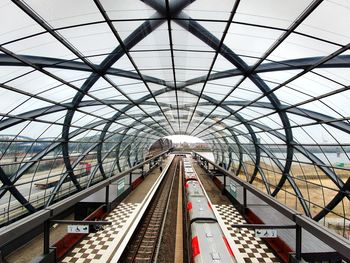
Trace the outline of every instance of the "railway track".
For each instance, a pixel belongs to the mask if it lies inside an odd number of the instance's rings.
[[[161,237],[160,233],[162,233],[164,228],[165,216],[168,210],[170,194],[171,194],[175,176],[178,171],[179,157],[175,157],[163,181],[159,187],[144,216],[138,228],[130,241],[121,257],[120,262],[133,262],[137,263],[156,262],[160,245]]]

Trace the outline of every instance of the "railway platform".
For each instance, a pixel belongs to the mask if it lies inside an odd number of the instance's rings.
[[[64,257],[60,262],[111,262],[114,257],[119,257],[121,252],[125,247],[125,240],[129,238],[128,235],[136,226],[138,222],[137,216],[145,206],[152,194],[152,190],[156,189],[158,180],[166,173],[172,161],[174,156],[170,155],[164,160],[162,165],[165,167],[161,173],[159,169],[153,170],[142,182],[139,186],[134,189],[116,208],[112,210],[106,218],[106,220],[113,223],[109,226],[105,226],[103,230],[92,233],[89,234]]]
[[[267,239],[257,237],[255,231],[251,228],[242,227],[242,225],[251,224],[249,216],[243,216],[239,210],[228,196],[223,194],[223,190],[215,180],[203,167],[200,162],[188,155],[169,154],[161,163],[139,182],[137,177],[131,177],[130,182],[135,183],[127,194],[103,219],[110,223],[85,235],[78,241],[63,253],[59,252],[56,245],[56,254],[59,262],[80,262],[84,263],[93,262],[160,262],[164,263],[177,262],[202,262],[207,257],[222,263],[224,250],[227,250],[232,257],[232,262],[287,262],[276,246],[271,245]],[[192,182],[196,182],[203,191],[201,198],[207,198],[201,207],[194,199],[190,199]],[[265,204],[256,205],[258,201],[248,193],[248,204],[255,209],[270,209]],[[217,224],[221,232],[219,240],[224,240],[224,245],[220,248],[214,237],[213,223]],[[203,214],[196,219],[191,217],[208,208],[214,214],[214,218],[208,214]],[[28,254],[28,246],[15,252],[18,259],[21,254]],[[286,233],[284,229],[278,233],[282,238]],[[206,243],[198,241],[200,235],[203,240],[207,237]],[[196,208],[200,209],[196,213],[192,213]],[[194,194],[192,198],[198,196],[198,192]],[[200,224],[206,224],[202,229]],[[191,175],[191,168],[195,175]],[[255,211],[258,216],[260,210]],[[194,257],[198,261],[193,261]]]
[[[140,178],[140,174],[134,172],[131,176],[135,189],[128,194],[108,215],[104,220],[112,222],[111,225],[104,226],[102,230],[84,236],[65,256],[60,259],[61,262],[82,262],[83,258],[87,262],[106,262],[105,259],[114,254],[115,247],[118,245],[118,240],[120,240],[138,212],[142,202],[161,174],[159,167],[158,165],[147,174],[142,181],[142,187],[137,182]],[[12,253],[5,258],[5,262],[29,262],[39,254],[40,254],[43,248],[43,233]],[[52,243],[61,241],[66,235],[66,225],[59,225],[55,224],[50,231],[50,242]],[[162,160],[163,173],[166,173],[167,167],[171,163],[173,156],[169,155]],[[69,214],[63,219],[74,219],[73,214]],[[32,262],[38,262],[36,259]]]
[[[153,190],[158,187],[157,181],[161,176],[166,174],[175,155],[171,155],[164,161],[162,173],[158,168],[154,171],[112,211],[105,219],[112,222],[112,226],[107,226],[101,231],[89,234],[64,257],[60,262],[115,262],[119,261],[128,242],[131,238],[131,234],[136,228],[136,226],[141,219],[142,210],[144,207]],[[219,190],[213,182],[205,173],[205,172],[194,160],[192,163],[207,193],[209,199],[213,206],[213,209],[233,251],[237,262],[280,262],[278,258],[274,254],[261,239],[255,237],[251,230],[244,229],[238,230],[230,227],[230,223],[246,223],[237,210],[232,206],[230,201],[225,196],[221,195]],[[177,260],[183,260],[182,256],[177,256],[184,251],[177,248],[174,253]],[[177,238],[182,235],[177,232]],[[178,202],[183,202],[181,197]],[[176,227],[179,228],[178,221]]]
[[[297,211],[285,206],[261,191],[236,177],[231,173],[200,154],[194,153],[199,174],[206,186],[215,185],[213,189],[208,190],[209,195],[213,190],[212,199],[222,203],[217,205],[216,207],[226,225],[228,230],[235,239],[235,243],[240,243],[242,239],[247,240],[251,239],[256,229],[273,229],[277,235],[273,238],[263,238],[267,246],[272,249],[281,261],[286,262],[300,262],[300,260],[305,260],[305,262],[342,262],[342,256],[348,257],[349,253],[347,251],[349,246],[347,241],[334,238],[334,234],[320,224],[308,219]],[[241,250],[245,256],[250,256],[249,263],[253,255],[252,251],[246,243]],[[226,197],[227,201],[220,201],[221,197]],[[246,252],[243,248],[249,248]],[[243,233],[245,237],[240,237]]]
[[[137,224],[140,219],[140,215],[151,194],[158,186],[157,182],[162,175],[166,174],[175,155],[170,155],[163,163],[164,168],[162,172],[158,169],[154,170],[150,175],[115,208],[109,214],[105,219],[113,224],[109,226],[105,226],[103,230],[86,235],[74,248],[61,259],[61,262],[116,262],[120,259],[128,241],[131,237],[131,232],[135,230]],[[204,170],[193,160],[193,165],[213,205],[213,209],[217,216],[233,250],[237,262],[279,262],[278,258],[271,251],[262,240],[256,239],[250,230],[243,229],[238,232],[234,229],[230,228],[229,223],[233,223],[229,219],[235,220],[233,222],[240,222],[245,223],[243,219],[230,203],[226,197],[220,194],[220,192],[213,182],[206,175]]]

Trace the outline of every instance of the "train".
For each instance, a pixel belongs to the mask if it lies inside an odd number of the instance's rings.
[[[60,180],[60,176],[54,176],[54,177],[40,181],[34,184],[37,188],[42,190],[54,187],[58,184]],[[83,177],[89,175],[91,172],[91,163],[87,162],[80,162],[79,164],[80,168],[78,169],[77,170],[74,176],[77,178]],[[71,181],[71,179],[68,175],[63,182],[63,183]]]
[[[237,263],[232,250],[220,226],[209,201],[194,169],[189,158],[183,158],[184,169],[184,177],[183,182],[185,191],[184,195],[186,208],[187,212],[186,221],[188,237],[187,237],[190,250],[188,254],[190,257],[189,261],[192,263]]]

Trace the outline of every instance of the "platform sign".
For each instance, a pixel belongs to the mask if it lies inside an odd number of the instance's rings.
[[[117,196],[118,196],[122,193],[124,192],[125,188],[125,178],[123,178],[117,182]]]
[[[73,233],[88,234],[89,232],[89,226],[87,225],[68,225],[67,228],[67,232],[69,233]]]
[[[278,229],[255,229],[255,237],[264,238],[277,238],[278,235],[277,230]]]
[[[235,198],[237,197],[237,187],[235,183],[234,182],[230,182],[230,189],[229,189],[232,196]]]

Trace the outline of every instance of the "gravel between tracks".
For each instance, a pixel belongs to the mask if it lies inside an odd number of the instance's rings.
[[[172,190],[170,200],[169,207],[166,220],[162,238],[157,262],[168,263],[173,263],[175,258],[176,226],[177,209],[178,193],[178,182],[179,172],[177,172],[175,176],[173,189]],[[177,161],[182,159],[177,156]]]
[[[153,200],[150,205],[133,237],[131,239],[126,249],[121,257],[120,262],[153,262],[152,258],[156,256],[155,249],[154,250],[161,228],[161,223],[159,220],[159,213],[163,213],[162,210],[165,209],[170,191],[170,197],[168,210],[166,219],[159,248],[158,256],[155,262],[174,262],[176,229],[176,217],[178,180],[175,179],[179,177],[175,171],[176,167],[181,157],[175,157],[173,162],[169,168],[158,191],[155,195]],[[174,177],[175,172],[175,177],[173,187],[173,189],[170,189],[172,180]]]

